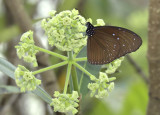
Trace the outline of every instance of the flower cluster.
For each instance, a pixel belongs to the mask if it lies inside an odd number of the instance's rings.
[[[38,51],[39,50],[36,50],[34,46],[33,33],[32,31],[29,31],[25,33],[21,36],[21,38],[19,43],[20,44],[14,47],[17,49],[17,54],[20,59],[23,57],[24,61],[31,63],[33,63],[34,68],[35,67],[39,64],[37,64],[36,56],[35,56]]]
[[[90,83],[89,82],[88,87],[91,91],[90,97],[91,95],[91,97],[95,96],[97,98],[102,98],[108,96],[108,91],[111,92],[114,87],[114,82],[110,82],[116,79],[115,77],[108,78],[107,74],[102,72],[101,71],[98,79],[94,76],[90,76],[90,78],[93,82],[94,80],[94,83]]]
[[[120,57],[122,58],[117,59],[110,63],[105,65],[107,68],[107,70],[105,71],[107,74],[111,74],[115,73],[115,72],[119,66],[120,66],[122,61],[123,61],[124,57]]]
[[[67,10],[65,11],[60,12],[59,14],[54,14],[57,12],[55,11],[50,12],[50,14],[51,18],[45,19],[42,20],[42,26],[45,31],[46,35],[47,33],[49,43],[52,47],[54,44],[57,48],[63,51],[75,51],[81,47],[85,45],[86,45],[86,40],[87,38],[84,33],[86,30],[86,22],[85,18],[80,15],[79,14],[78,10],[73,9],[72,11]]]
[[[72,94],[61,94],[57,91],[55,91],[54,96],[56,98],[52,99],[52,103],[49,105],[54,106],[54,110],[55,112],[57,111],[65,113],[70,113],[75,114],[79,111],[76,109],[78,106],[78,101],[79,103],[78,97],[79,97],[77,92],[75,91],[72,92]]]
[[[41,84],[41,80],[35,78],[35,76],[31,73],[33,72],[31,72],[23,66],[19,65],[18,66],[15,71],[14,76],[15,74],[15,79],[17,86],[19,86],[21,88],[21,92],[30,91],[35,90],[37,86]]]

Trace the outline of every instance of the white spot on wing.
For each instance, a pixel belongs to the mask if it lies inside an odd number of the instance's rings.
[[[118,28],[118,30],[121,30],[121,28]]]

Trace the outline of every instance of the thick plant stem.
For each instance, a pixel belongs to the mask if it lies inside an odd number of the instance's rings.
[[[74,52],[71,51],[67,52],[68,56],[68,60],[71,61],[73,60],[73,53]]]
[[[69,62],[68,61],[64,61],[64,62],[59,63],[45,68],[41,69],[38,70],[33,72],[33,75],[41,73],[46,71],[49,70],[60,67],[61,66],[65,65]]]
[[[73,85],[74,91],[77,91],[78,93],[79,95],[80,93],[78,85],[78,82],[76,69],[72,64],[71,72]],[[72,52],[68,52],[68,57],[69,61],[74,62],[72,61],[76,59],[73,59],[74,57]]]
[[[69,80],[71,72],[72,63],[73,57],[72,51],[68,51],[70,52],[67,52],[68,56],[68,62],[67,73],[65,82],[64,91],[63,93],[66,94],[67,93],[68,83],[69,85]]]
[[[74,65],[72,65],[71,73],[73,84],[74,91],[77,91],[80,96],[80,91],[78,86],[78,82],[76,69]]]
[[[160,24],[160,0],[150,0],[149,11],[149,16],[148,39],[148,52],[149,70],[149,101],[148,106],[147,115],[160,115],[160,75],[160,40],[160,28],[159,30]]]
[[[82,72],[82,73],[79,85],[79,90],[80,88],[83,80],[84,74],[84,72]],[[84,67],[85,68],[87,63],[88,62],[85,62]]]
[[[35,46],[36,49],[43,52],[47,53],[51,55],[62,59],[63,60],[67,60],[67,57],[57,53],[44,49],[37,46]]]

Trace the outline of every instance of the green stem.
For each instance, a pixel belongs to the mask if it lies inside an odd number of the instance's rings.
[[[37,46],[35,46],[36,49],[43,52],[47,53],[51,55],[62,59],[63,60],[67,60],[68,58],[67,57],[57,53],[44,49]]]
[[[78,86],[78,82],[76,69],[74,65],[72,65],[71,75],[72,77],[73,85],[74,91],[77,91],[80,96],[80,91]]]
[[[77,74],[75,66],[72,65],[71,72],[72,80],[73,84],[73,88],[75,92],[76,90],[80,96],[80,93],[78,85]],[[74,53],[70,51],[69,53],[68,51],[68,58],[71,63],[73,63],[73,60],[75,60],[73,54]]]
[[[77,63],[75,61],[73,64],[79,69],[90,77],[91,76],[93,75],[87,71],[87,70]]]
[[[67,52],[68,56],[68,60],[72,61],[73,59],[73,52],[71,51],[69,51]]]
[[[79,90],[81,87],[81,85],[83,81],[84,73],[83,71],[81,77],[81,78],[79,86]],[[88,62],[85,62],[84,67],[85,68],[87,63]]]
[[[49,70],[60,67],[61,66],[65,65],[69,62],[68,61],[64,61],[64,62],[59,63],[45,68],[41,69],[38,70],[33,72],[33,75],[44,72],[45,71]]]
[[[87,61],[87,57],[82,57],[84,58],[77,58],[73,60],[75,61]]]
[[[72,63],[70,62],[68,62],[67,73],[65,82],[64,91],[63,93],[66,94],[67,93],[67,89],[69,81],[71,70]]]

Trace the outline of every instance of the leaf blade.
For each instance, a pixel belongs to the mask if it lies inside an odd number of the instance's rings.
[[[1,71],[10,77],[10,78],[15,79],[14,76],[14,72],[16,68],[16,67],[6,60],[2,58],[0,58],[0,71]],[[32,91],[32,93],[36,94],[38,96],[43,99],[43,100],[49,104],[51,103],[52,99],[50,95],[46,92],[39,86],[38,86],[36,90]]]
[[[83,93],[81,94],[85,96],[89,91],[87,85],[88,87],[88,83],[92,82],[91,81],[89,77],[90,76],[88,76],[85,74],[78,69],[77,68],[77,72],[78,80],[80,83],[82,74],[84,74],[83,77],[82,83],[80,88],[80,92]],[[87,62],[88,63],[84,62],[78,62],[78,64],[79,64],[83,67],[89,72],[96,77],[100,76],[99,75],[99,72],[101,68],[101,65],[93,65]],[[87,55],[87,47],[85,46],[80,52],[77,57],[86,57]]]

